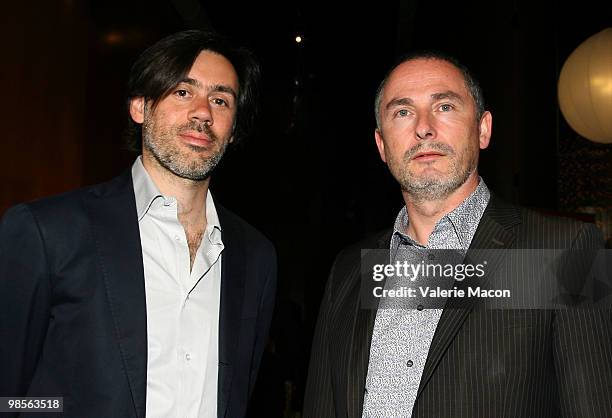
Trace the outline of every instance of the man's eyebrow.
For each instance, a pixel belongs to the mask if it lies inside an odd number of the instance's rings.
[[[186,77],[181,80],[180,80],[179,84],[183,83],[186,84],[199,88],[202,87],[201,83],[197,80],[192,78]]]
[[[227,93],[231,95],[235,98],[237,97],[237,94],[233,88],[229,86],[217,84],[210,87],[209,91],[212,92],[218,92]]]
[[[385,107],[387,110],[393,107],[407,105],[411,105],[414,103],[412,99],[408,98],[395,98],[390,101],[389,101]]]
[[[435,93],[431,95],[431,97],[434,101],[448,99],[463,103],[464,101],[460,95],[450,90],[439,93]]]
[[[210,92],[220,92],[227,93],[231,95],[235,98],[237,97],[237,94],[233,88],[229,86],[220,84],[216,84],[206,88]],[[179,82],[184,83],[193,86],[197,88],[203,88],[203,85],[197,80],[192,78],[186,77]]]

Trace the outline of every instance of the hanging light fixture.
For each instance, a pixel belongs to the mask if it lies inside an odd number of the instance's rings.
[[[607,28],[589,38],[575,49],[563,65],[558,82],[558,96],[561,112],[572,129],[582,136],[595,142],[604,143],[612,143],[612,28]]]

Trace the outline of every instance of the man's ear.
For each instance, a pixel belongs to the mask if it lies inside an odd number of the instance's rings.
[[[144,121],[144,112],[145,102],[144,97],[135,97],[130,100],[130,104],[129,109],[130,115],[132,119],[135,123],[142,124]]]
[[[375,128],[375,139],[381,160],[386,163],[386,158],[385,154],[384,143],[381,131],[377,128],[376,130]]]
[[[480,149],[484,149],[488,147],[490,140],[492,132],[492,115],[489,111],[485,111],[480,121],[479,126],[479,145]]]

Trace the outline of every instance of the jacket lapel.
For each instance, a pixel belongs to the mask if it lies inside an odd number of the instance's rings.
[[[93,237],[96,243],[100,269],[103,278],[119,348],[135,409],[138,417],[144,417],[146,404],[147,350],[147,336],[146,303],[142,254],[136,207],[131,172],[128,170],[119,177],[108,183],[96,187],[85,198],[90,215]]]
[[[358,267],[356,273],[358,277],[352,279],[355,286],[354,290],[348,297],[353,297],[356,302],[354,306],[355,311],[351,317],[355,319],[353,330],[352,338],[348,346],[352,348],[348,365],[347,398],[347,413],[349,418],[361,418],[362,414],[366,380],[369,361],[369,354],[377,308],[362,308],[361,293],[361,268]],[[389,249],[392,230],[387,230],[380,234],[374,241],[373,249]],[[389,263],[388,259],[382,263]],[[384,285],[383,281],[380,285]]]
[[[221,226],[224,246],[222,257],[221,290],[219,328],[219,354],[218,389],[218,418],[224,417],[227,409],[232,381],[234,358],[237,352],[246,275],[246,250],[243,235],[227,210],[217,204],[217,210]]]
[[[439,321],[431,344],[421,379],[416,401],[431,378],[442,358],[471,311],[477,298],[450,298],[447,302]],[[479,249],[492,249],[501,250],[512,247],[515,237],[512,227],[521,222],[516,208],[501,203],[495,196],[491,195],[490,201],[482,217],[470,247],[470,253]],[[489,279],[495,272],[502,260],[502,251],[485,251],[487,264],[484,276],[477,281],[473,278],[458,282],[457,287],[466,291],[468,286],[476,286],[480,285],[485,287]],[[467,259],[466,263],[480,262]]]

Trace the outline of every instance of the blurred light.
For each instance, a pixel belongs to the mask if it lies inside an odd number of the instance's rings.
[[[134,25],[127,27],[115,28],[105,31],[99,35],[99,42],[106,47],[115,48],[119,47],[124,48],[132,48],[143,49],[154,38],[139,26]]]
[[[114,31],[106,33],[103,37],[103,40],[106,44],[111,45],[117,45],[123,43],[125,38],[123,34],[119,32],[115,31]]]
[[[302,37],[298,35],[295,39],[296,43],[301,43],[302,41]]]

